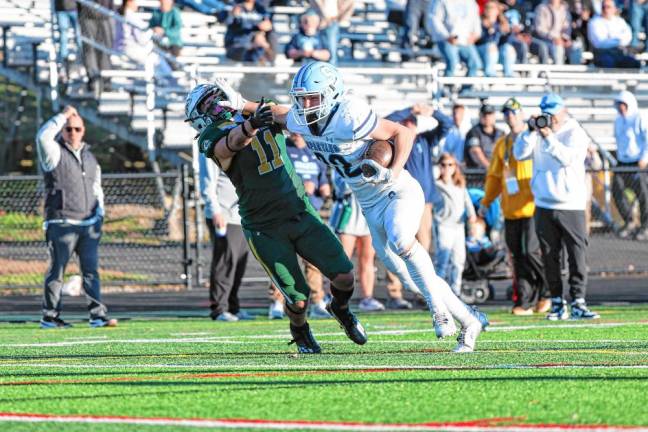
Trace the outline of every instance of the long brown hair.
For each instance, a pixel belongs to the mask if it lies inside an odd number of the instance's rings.
[[[441,154],[439,160],[439,164],[442,164],[444,162],[449,162],[454,163],[455,167],[455,171],[452,176],[452,180],[455,185],[461,187],[466,187],[466,181],[460,166],[454,156],[450,153],[445,152]],[[439,179],[442,177],[439,175]]]

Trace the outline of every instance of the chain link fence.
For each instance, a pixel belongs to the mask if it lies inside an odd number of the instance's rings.
[[[208,273],[211,250],[204,226],[198,229],[198,224],[205,224],[200,212],[195,214],[197,196],[191,175],[180,171],[162,174],[104,174],[102,180],[105,196],[106,216],[100,250],[100,272],[103,286],[139,289],[167,286],[172,287],[189,287],[193,283],[203,284]],[[605,171],[589,172],[592,179],[592,195],[590,221],[589,267],[592,274],[632,274],[648,272],[648,241],[642,237],[648,225],[648,195],[646,191],[648,172],[626,167],[620,167]],[[40,289],[48,264],[48,255],[42,227],[43,185],[41,176],[0,176],[0,289]],[[468,171],[466,175],[469,187],[483,190],[484,173],[480,171]],[[68,267],[66,275],[79,274],[78,262],[75,256]],[[252,262],[246,276],[262,277],[262,271]]]

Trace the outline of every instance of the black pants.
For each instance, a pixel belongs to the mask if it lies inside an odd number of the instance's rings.
[[[113,41],[113,36],[112,27],[110,21],[106,19],[93,19],[85,18],[81,15],[79,20],[82,35],[100,45],[112,49]],[[83,60],[88,76],[91,81],[97,80],[100,76],[102,70],[110,69],[111,66],[109,54],[101,50],[95,48],[84,42],[83,47]]]
[[[648,230],[648,173],[644,172],[615,172],[612,185],[612,191],[615,203],[626,224],[632,222],[632,211],[633,203],[628,200],[623,190],[630,188],[633,191],[639,202],[641,227]],[[625,163],[619,162],[618,166],[623,167],[632,167],[638,170],[639,169],[636,163]]]
[[[572,299],[585,299],[587,279],[586,253],[588,242],[585,219],[585,212],[578,210],[555,210],[536,207],[535,220],[537,234],[542,251],[546,279],[552,297],[563,297],[563,285],[561,275],[561,251],[564,245],[567,255],[569,271],[568,276],[568,283]]]
[[[526,218],[505,220],[505,240],[513,259],[513,265],[517,283],[518,293],[515,305],[528,309],[541,298],[548,297],[547,285],[543,265],[540,244],[537,236],[533,217]]]
[[[235,314],[239,312],[239,306],[238,293],[245,270],[249,254],[249,250],[241,226],[228,224],[226,235],[222,237],[216,235],[212,219],[207,219],[207,225],[212,243],[213,251],[210,278],[210,289],[209,293],[211,316],[215,317],[226,311]]]

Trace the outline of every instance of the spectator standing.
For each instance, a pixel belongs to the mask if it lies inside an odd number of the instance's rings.
[[[401,42],[401,48],[403,49],[402,60],[405,61],[409,61],[413,54],[413,48],[420,38],[420,29],[421,25],[427,26],[427,19],[425,19],[430,7],[431,0],[407,0],[404,15],[405,15],[403,31]]]
[[[303,14],[300,18],[300,28],[298,33],[293,36],[285,48],[285,53],[286,57],[292,59],[296,62],[325,61],[329,60],[331,56],[323,36],[319,31],[320,18],[316,11],[310,9]]]
[[[618,166],[630,168],[638,171],[615,172],[613,183],[613,194],[617,207],[625,222],[625,227],[621,232],[621,237],[629,237],[633,234],[632,221],[632,204],[628,202],[625,192],[627,188],[632,189],[639,203],[640,215],[640,227],[634,237],[639,240],[648,240],[648,175],[645,171],[648,167],[648,119],[644,113],[640,112],[635,96],[630,91],[622,91],[615,97],[615,104],[618,114],[614,125],[614,129],[617,147],[617,154]]]
[[[296,173],[302,180],[305,192],[311,204],[316,211],[320,211],[326,199],[331,196],[331,189],[326,172],[326,166],[320,161],[315,156],[307,146],[301,135],[292,133],[287,141],[287,153],[291,160]],[[330,318],[331,316],[326,310],[325,294],[323,287],[323,275],[314,265],[303,259],[304,271],[306,281],[311,290],[309,318]]]
[[[205,205],[205,215],[206,223],[212,245],[212,259],[210,269],[209,300],[212,320],[230,322],[252,318],[248,313],[240,309],[238,294],[249,257],[248,245],[242,230],[238,206],[238,199],[235,188],[229,179],[219,166],[211,162],[201,153],[199,157],[200,193]]]
[[[182,22],[182,18],[180,10],[174,4],[174,0],[160,0],[160,5],[159,9],[154,10],[149,21],[149,26],[153,31],[155,35],[159,38],[158,43],[161,48],[166,51],[175,56],[180,56],[183,43],[181,38]]]
[[[462,277],[466,256],[466,248],[465,225],[466,219],[471,223],[476,222],[476,214],[471,200],[467,192],[465,179],[457,162],[451,154],[443,153],[439,159],[440,175],[436,185],[438,191],[434,207],[435,253],[435,266],[438,276],[446,281],[458,297],[461,293]]]
[[[101,302],[100,283],[98,268],[98,250],[104,216],[103,193],[101,185],[101,169],[96,159],[83,139],[85,130],[84,123],[74,107],[66,106],[61,113],[57,114],[41,127],[36,138],[39,163],[43,172],[45,188],[45,234],[50,257],[50,263],[45,277],[43,305],[43,316],[40,322],[41,328],[62,328],[71,326],[59,317],[62,308],[61,293],[65,269],[73,252],[78,255],[82,277],[82,285],[86,295],[91,327],[117,326],[117,320],[107,318],[107,307]]]
[[[113,31],[110,17],[94,8],[78,3],[77,8],[81,33],[85,37],[106,48],[112,48],[113,44]],[[84,64],[88,78],[87,89],[96,95],[102,90],[109,90],[110,86],[109,81],[101,79],[101,71],[110,69],[111,65],[109,54],[87,43],[83,45],[83,56]],[[111,11],[113,10],[114,6],[113,0],[93,0],[96,4]]]
[[[562,0],[545,0],[536,7],[532,33],[531,52],[538,55],[540,63],[548,64],[550,57],[556,65],[564,64],[566,55],[568,56],[570,64],[581,64],[582,48],[577,46],[572,43],[571,31],[571,16],[567,3]]]
[[[487,169],[496,143],[504,134],[503,131],[495,127],[496,121],[495,112],[495,108],[486,102],[483,102],[480,108],[479,123],[469,130],[466,136],[464,151],[464,163],[467,168],[480,168]]]
[[[428,17],[428,27],[432,35],[433,41],[437,43],[446,63],[445,76],[454,76],[455,70],[460,61],[465,62],[468,70],[467,76],[475,76],[482,67],[482,63],[474,43],[481,37],[481,26],[477,4],[474,0],[432,0]]]
[[[511,132],[499,138],[494,149],[485,182],[485,195],[482,199],[479,212],[482,216],[493,201],[501,195],[501,205],[505,221],[505,240],[512,257],[517,294],[514,298],[515,303],[511,312],[515,315],[531,315],[535,312],[543,313],[548,311],[551,304],[547,290],[539,241],[536,234],[534,219],[535,206],[530,184],[533,171],[533,163],[531,159],[518,161],[513,154],[513,144],[518,136],[526,129],[521,105],[514,97],[505,102],[502,110],[506,122]]]
[[[263,64],[274,62],[277,44],[269,14],[266,8],[254,0],[239,0],[232,10],[231,15],[228,19],[228,24],[225,36],[226,56],[232,60]]]
[[[115,36],[113,48],[115,51],[126,54],[132,61],[137,61],[144,64],[149,58],[154,64],[154,70],[157,78],[170,78],[172,73],[172,69],[165,59],[153,51],[154,47],[152,40],[152,31],[141,30],[147,27],[146,23],[137,16],[137,0],[123,0],[119,12],[126,22],[116,21],[115,26]]]
[[[466,136],[471,127],[470,121],[465,116],[465,108],[463,104],[455,103],[452,109],[452,113],[453,125],[445,139],[442,152],[446,152],[452,154],[460,165],[463,163],[464,157],[464,145]]]
[[[354,7],[354,0],[310,0],[309,3],[318,13],[320,17],[320,28],[327,42],[326,44],[330,52],[329,64],[337,65],[338,61],[338,49],[340,26],[348,25],[349,20],[353,13]]]
[[[594,59],[594,64],[599,67],[608,68],[640,68],[640,63],[637,59],[627,54],[627,48],[631,42],[632,34],[630,27],[621,17],[617,15],[617,10],[614,0],[603,0],[601,7],[603,12],[590,20],[588,26],[588,34],[591,45],[593,49]]]
[[[551,295],[551,310],[547,316],[548,320],[564,320],[570,317],[563,295],[563,284],[561,274],[561,252],[564,243],[568,260],[568,282],[572,299],[571,319],[593,319],[600,318],[598,314],[588,309],[585,299],[587,282],[586,252],[588,241],[586,229],[585,214],[587,195],[585,180],[585,160],[590,142],[589,137],[575,119],[569,117],[563,100],[559,95],[551,93],[543,96],[539,107],[544,115],[552,120],[547,126],[524,132],[517,137],[513,149],[513,155],[519,161],[533,159],[533,181],[531,186],[536,208],[535,216],[536,232],[540,241],[546,278]]]
[[[78,14],[76,1],[72,0],[55,0],[54,5],[59,34],[59,51],[57,57],[57,62],[60,68],[66,67],[69,60],[68,33],[71,28],[74,34],[77,50],[80,50],[82,45],[80,37]]]
[[[495,1],[489,1],[485,6],[481,19],[482,27],[481,37],[477,40],[476,45],[484,66],[484,75],[491,77],[496,76],[495,67],[498,62],[502,64],[504,69],[504,77],[513,77],[513,65],[515,62],[515,51],[511,45],[506,42],[505,35],[510,33],[509,23],[505,16],[501,14],[501,9],[499,3]]]
[[[432,163],[434,150],[439,148],[441,142],[448,134],[452,126],[452,120],[439,110],[425,104],[416,104],[410,107],[389,114],[386,119],[400,123],[416,133],[417,129],[417,116],[430,116],[437,121],[437,126],[431,129],[416,134],[413,146],[408,159],[404,167],[420,184],[424,194],[425,206],[419,230],[416,236],[424,249],[430,252],[432,237],[432,208],[435,194],[436,194]]]
[[[630,0],[629,13],[629,19],[632,32],[632,37],[630,46],[638,50],[640,48],[639,33],[643,31],[645,35],[648,35],[648,0]],[[643,50],[648,51],[648,45],[645,40]]]

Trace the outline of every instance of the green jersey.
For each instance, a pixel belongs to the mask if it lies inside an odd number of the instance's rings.
[[[295,171],[286,150],[285,138],[280,127],[273,126],[259,130],[249,145],[234,155],[230,165],[225,172],[235,186],[239,201],[239,210],[243,227],[248,230],[263,230],[286,221],[305,211],[317,214],[310,204],[304,190],[302,181]],[[199,148],[203,148],[206,140],[216,143],[238,124],[232,121],[223,121],[208,126],[199,136]]]

